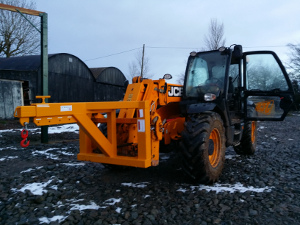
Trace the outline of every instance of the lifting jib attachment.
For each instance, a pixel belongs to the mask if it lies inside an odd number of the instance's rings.
[[[142,102],[98,102],[76,103],[55,103],[47,104],[45,103],[22,107],[17,107],[15,111],[15,116],[19,118],[22,125],[24,125],[24,121],[29,123],[29,118],[33,118],[34,123],[39,126],[70,123],[78,123],[80,130],[80,152],[77,159],[97,162],[139,167],[147,167],[151,166],[151,142],[150,133],[145,131],[150,129],[150,113],[144,113],[150,111],[149,105],[147,101]],[[128,125],[137,124],[139,120],[140,127],[135,134],[138,141],[138,145],[137,149],[138,153],[135,157],[126,157],[118,155],[117,150],[116,124],[120,124],[120,123]],[[121,118],[121,119],[116,118],[116,110],[119,109],[130,109],[128,108],[143,110],[144,112],[142,117],[134,119]],[[107,137],[101,132],[97,126],[99,122],[107,124]],[[107,118],[105,118],[101,115],[105,113],[107,114]]]
[[[45,97],[37,97],[42,99],[42,103],[29,106],[21,106],[16,108],[14,116],[19,118],[22,125],[28,124],[31,117],[34,123],[39,126],[72,123],[77,123],[80,128],[79,134],[80,144],[80,152],[77,156],[78,160],[145,168],[151,166],[156,166],[159,162],[159,142],[165,137],[165,143],[170,143],[170,139],[178,138],[183,127],[184,119],[165,122],[170,118],[178,118],[180,96],[169,94],[170,85],[167,85],[164,80],[153,81],[144,79],[129,85],[124,97],[124,101],[112,102],[59,103],[45,103]],[[21,144],[26,146],[29,142],[25,144],[25,138]],[[179,85],[173,85],[173,87],[182,87]],[[120,110],[117,117],[117,110]],[[23,134],[27,136],[27,132]]]

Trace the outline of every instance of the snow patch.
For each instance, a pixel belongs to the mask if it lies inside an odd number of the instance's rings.
[[[94,202],[92,200],[89,205],[72,204],[69,204],[73,207],[69,210],[71,211],[74,210],[78,210],[80,211],[90,209],[98,210],[100,208],[104,208],[99,206]]]
[[[79,126],[76,124],[64,124],[66,125],[52,126],[48,127],[48,134],[60,133],[67,132],[72,132],[79,133]],[[22,128],[20,129],[14,129],[0,130],[0,136],[1,134],[1,133],[12,132],[21,131],[24,129]],[[27,130],[34,133],[37,132],[37,133],[41,133],[41,128],[28,128]]]
[[[43,166],[39,166],[41,167],[31,168],[30,168],[26,170],[19,172],[22,173],[26,173],[36,170],[43,168]]]
[[[64,221],[67,217],[68,216],[54,216],[50,218],[45,217],[39,218],[40,223],[44,223],[48,224],[52,222],[56,222],[60,223]]]
[[[0,152],[2,150],[19,150],[15,147],[6,147],[4,148],[0,148]],[[0,137],[1,137],[1,136],[0,135]]]
[[[112,198],[108,199],[105,201],[104,202],[105,205],[113,205],[121,201],[121,198],[115,199],[117,198]]]
[[[225,155],[225,159],[233,159],[238,157],[238,155]]]
[[[187,193],[187,189],[183,188],[179,188],[177,191],[185,193],[186,191]]]
[[[117,207],[115,211],[118,213],[121,213],[122,208],[118,207]]]
[[[265,126],[260,126],[256,129],[259,131],[260,131],[266,128]]]
[[[6,156],[2,158],[0,158],[0,161],[2,161],[14,159],[18,158],[18,156]]]
[[[58,148],[49,148],[49,149],[42,151],[37,151],[37,150],[32,152],[32,155],[35,156],[42,155],[47,157],[45,158],[49,158],[55,160],[59,160],[60,158],[54,154],[53,153],[49,153],[50,151],[57,150],[58,150],[60,151],[59,152],[59,153],[64,154],[64,153],[65,152],[61,151],[60,150],[66,150],[67,148],[60,149]]]
[[[268,187],[268,186],[264,188],[256,188],[252,186],[246,187],[242,184],[238,182],[238,183],[232,185],[230,184],[221,184],[217,183],[211,186],[204,185],[196,186],[190,186],[190,187],[192,191],[196,190],[200,191],[202,190],[206,190],[207,192],[214,191],[217,193],[222,192],[226,192],[224,191],[231,193],[238,192],[243,193],[247,191],[258,192],[269,192],[271,191],[273,187]],[[182,188],[178,188],[180,189],[176,190],[184,193],[189,190]]]
[[[146,185],[150,183],[148,182],[142,182],[140,183],[135,183],[137,184],[129,183],[121,183],[121,185],[130,187],[139,188],[144,188],[148,186]]]
[[[109,206],[114,205],[117,203],[121,202],[122,198],[111,198],[104,201],[102,206],[97,205],[95,202],[91,201],[87,204],[81,204],[79,203],[85,200],[83,199],[67,199],[66,202],[58,201],[57,204],[53,205],[54,208],[66,207],[70,207],[70,209],[66,212],[67,216],[60,215],[56,215],[52,217],[43,217],[39,218],[40,223],[44,223],[48,224],[52,222],[56,222],[60,223],[64,221],[73,210],[77,210],[81,211],[89,209],[93,210],[97,210],[101,208],[105,208]],[[58,186],[56,185],[47,186],[53,181],[51,180],[50,180],[46,182],[36,183],[26,184],[25,186],[20,189],[13,188],[12,191],[17,192],[17,191],[24,192],[26,191],[24,190],[29,190],[32,194],[37,195],[42,195],[47,192],[46,188],[50,188],[58,191]],[[122,208],[118,207],[117,206],[116,211],[117,213],[121,213]],[[60,179],[58,182],[62,182]]]
[[[55,133],[72,132],[79,133],[79,126],[76,124],[65,124],[65,125],[49,127],[48,129],[48,133],[51,134]]]
[[[60,154],[68,156],[72,156],[76,154],[74,154],[69,152],[64,151],[60,151]]]
[[[29,184],[26,184],[25,186],[18,190],[19,189],[13,188],[11,190],[16,192],[19,191],[25,193],[25,190],[29,190],[33,195],[43,195],[43,193],[47,193],[47,190],[45,189],[52,181],[53,180],[49,180],[48,182],[37,183],[37,182]]]
[[[23,130],[25,128],[20,128],[22,129],[12,129],[0,130],[0,134],[3,133],[14,132],[18,132]],[[26,130],[29,130],[27,131],[34,132],[40,130],[40,128],[31,128]]]
[[[162,153],[160,153],[159,156],[160,161],[164,161],[169,159],[170,158],[170,154]]]
[[[67,166],[85,166],[85,163],[60,163]]]

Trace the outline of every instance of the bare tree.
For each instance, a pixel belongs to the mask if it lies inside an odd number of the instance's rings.
[[[221,46],[225,46],[225,41],[226,39],[224,37],[224,27],[223,23],[220,24],[217,19],[211,19],[210,22],[208,33],[208,34],[204,36],[204,48],[202,48],[202,51],[216,50],[220,48]],[[180,74],[178,79],[177,80],[178,83],[183,84],[184,82],[185,74],[184,72]]]
[[[129,63],[129,67],[128,65],[129,71],[129,77],[132,78],[136,76],[139,76],[140,74],[140,70],[137,65],[135,61],[131,61],[133,62]]]
[[[177,80],[176,80],[178,84],[184,85],[182,84],[184,84],[185,76],[185,72],[183,72],[179,74]]]
[[[300,78],[300,43],[296,44],[291,44],[291,43],[287,45],[289,47],[290,51],[290,57],[289,62],[290,63],[286,64],[286,68],[289,70],[289,74],[292,80],[292,84],[294,89],[295,94],[294,101],[294,106],[296,110],[299,110],[300,108],[300,90],[299,86]]]
[[[208,35],[205,35],[204,40],[205,45],[205,49],[203,50],[216,50],[225,45],[224,31],[224,27],[223,23],[219,24],[217,19],[211,19],[208,32]]]
[[[34,54],[39,54],[40,36],[36,29],[21,15],[18,13],[5,10],[0,10],[0,57],[5,57],[20,56]],[[28,3],[24,0],[0,0],[0,3],[11,5],[24,8],[32,9],[36,9],[36,6],[34,2],[30,2]],[[38,17],[34,16],[26,15],[27,19],[38,28],[40,25]]]
[[[129,66],[129,77],[132,78],[136,76],[140,76],[141,74],[142,60],[143,56],[142,58],[143,53],[142,50],[140,51],[138,51],[135,57],[135,60],[130,63]],[[149,58],[145,55],[144,54],[143,71],[143,77],[148,78],[154,77],[152,76],[154,75],[150,75],[149,72]]]
[[[296,45],[297,44],[291,44],[291,43],[287,45],[290,49],[290,56],[289,65],[288,63],[287,67],[291,72],[291,77],[294,79],[300,80],[300,43]]]

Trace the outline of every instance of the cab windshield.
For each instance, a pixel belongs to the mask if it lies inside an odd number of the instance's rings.
[[[223,55],[218,51],[211,52],[207,52],[199,54],[192,58],[190,58],[187,70],[186,91],[186,97],[198,97],[202,94],[208,93],[219,94],[224,91],[224,85],[226,66],[228,55]]]

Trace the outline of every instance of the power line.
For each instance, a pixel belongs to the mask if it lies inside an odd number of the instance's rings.
[[[133,51],[139,49],[143,48],[141,47],[137,47],[139,48],[136,48],[120,52],[111,54],[109,55],[102,56],[95,58],[84,60],[86,63],[86,61],[90,61],[102,58],[104,58],[112,56],[121,54]]]
[[[287,47],[287,45],[277,45],[273,46],[254,46],[248,47],[250,46],[246,46],[244,47],[243,45],[243,48],[275,48],[279,47],[277,48],[282,47]]]
[[[147,46],[147,48],[160,49],[197,49],[200,47],[195,48],[189,47],[164,47],[160,46],[160,47]]]
[[[110,57],[112,56],[121,54],[133,51],[140,49],[142,49],[142,47],[137,47],[139,48],[136,48],[128,50],[122,51],[120,52],[107,55],[94,58],[90,59],[82,60],[85,62],[94,60],[102,58]],[[199,48],[185,47],[164,47],[160,46],[160,47],[151,46],[147,46],[146,48],[161,49],[197,49]]]
[[[120,52],[107,55],[94,58],[85,60],[82,61],[90,61],[102,58],[110,57],[112,56],[121,54],[137,50],[142,48],[143,47],[140,47],[136,48],[128,50],[122,51]],[[161,47],[163,46],[159,47],[148,46],[145,48],[161,49],[196,49],[198,48],[186,47]]]
[[[200,47],[174,47],[160,46],[146,46],[146,48],[153,49],[187,49],[191,50],[200,49]],[[85,61],[90,61],[98,59],[105,58],[121,54],[133,51],[140,49],[142,49],[142,47],[132,49],[123,51],[120,52],[107,55],[94,58],[85,60],[83,61],[87,62]],[[285,45],[277,45],[273,46],[243,46],[243,48],[275,48],[288,47]]]

